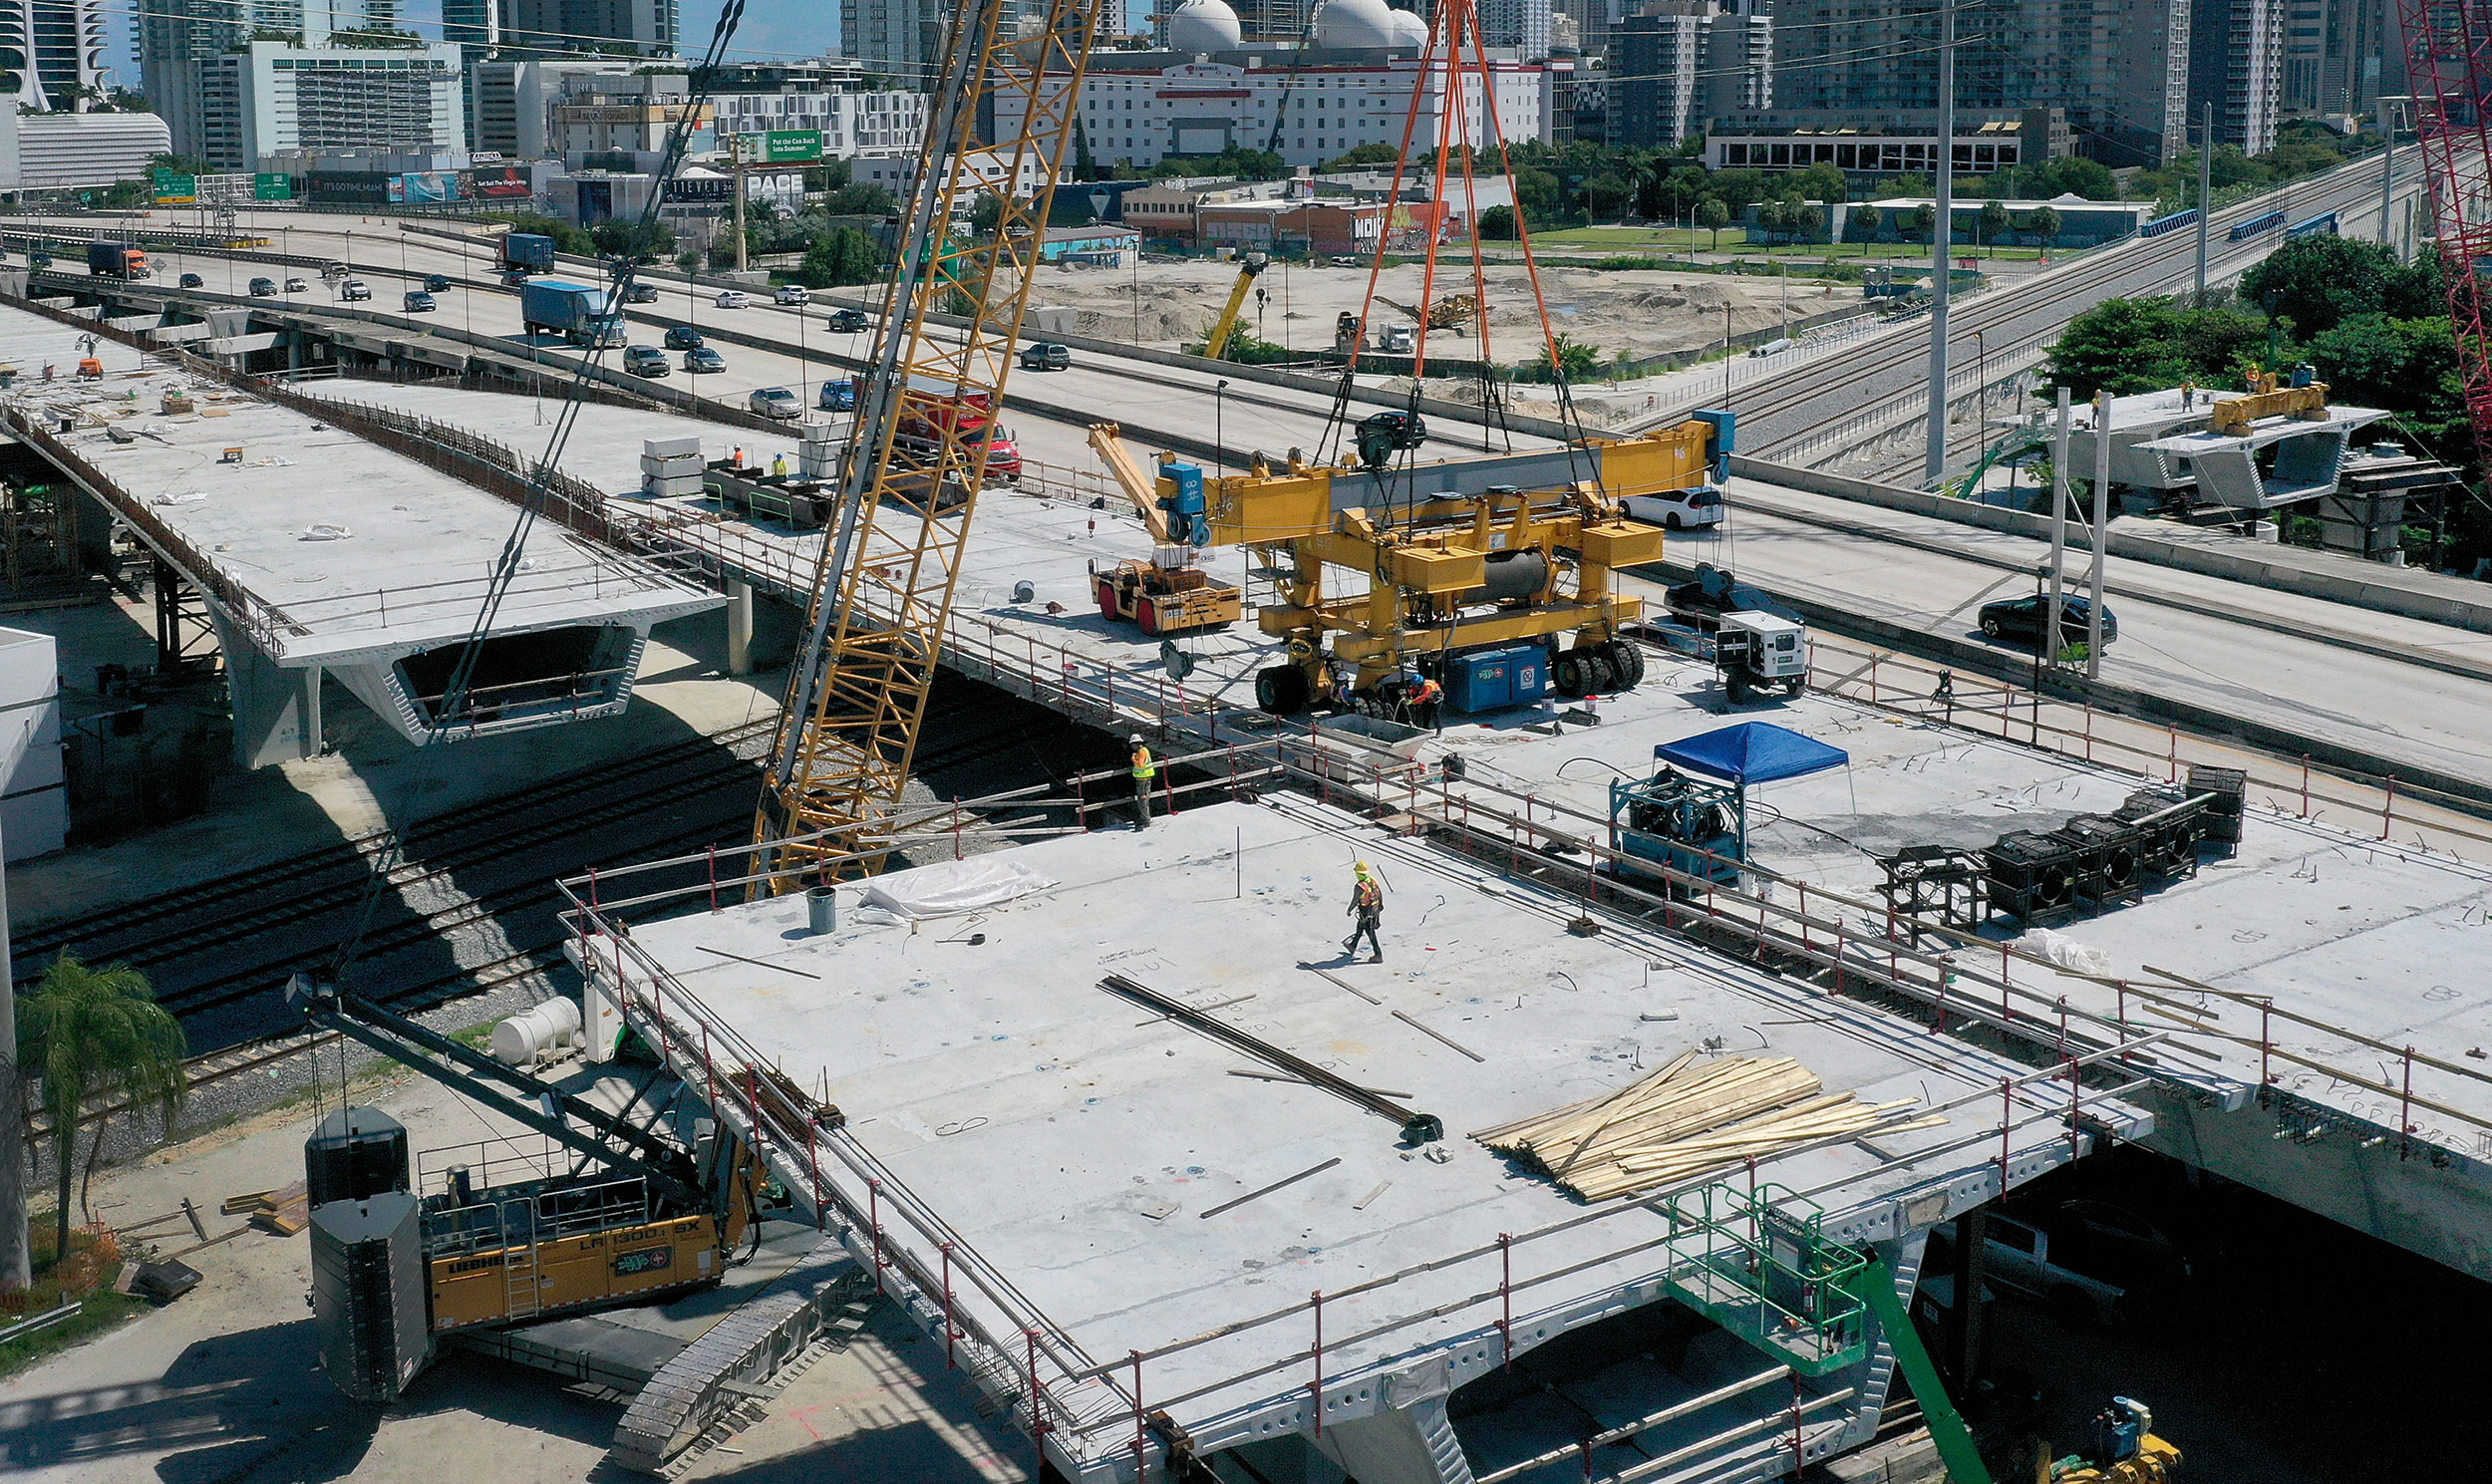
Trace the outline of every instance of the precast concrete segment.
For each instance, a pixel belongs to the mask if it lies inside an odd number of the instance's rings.
[[[1460,1134],[1625,1083],[1678,1049],[1764,1043],[1809,1065],[1829,1090],[1950,1108],[1946,1126],[1880,1134],[1762,1162],[1758,1179],[1813,1193],[1837,1238],[1895,1250],[1939,1219],[2076,1156],[2100,1128],[2134,1138],[2149,1122],[2128,1104],[2088,1092],[2085,1129],[2071,1134],[2063,1086],[1999,1089],[2031,1068],[1697,949],[1664,948],[1629,919],[1596,939],[1568,934],[1573,902],[1310,804],[1297,808],[1220,803],[1128,830],[1060,837],[1009,854],[1053,885],[982,914],[979,941],[947,922],[916,929],[846,905],[832,934],[812,935],[792,897],[634,926],[637,949],[790,1083],[824,1090],[848,1120],[810,1151],[764,1145],[781,1178],[802,1197],[816,1172],[837,1191],[852,1250],[893,1278],[895,1248],[927,1275],[951,1263],[956,1314],[1021,1357],[1023,1328],[1059,1424],[1048,1447],[1069,1471],[1109,1478],[1131,1435],[1123,1358],[1143,1351],[1143,1391],[1207,1451],[1418,1407],[1522,1351],[1597,1319],[1665,1299],[1654,1244],[1667,1220],[1641,1206],[1552,1232],[1587,1209]],[[1145,982],[1369,1085],[1396,1087],[1446,1120],[1446,1140],[1418,1146],[1319,1089],[1227,1075],[1240,1053],[1097,987],[1109,972]],[[1336,943],[1351,860],[1371,860],[1388,881],[1387,965],[1339,965]],[[1313,1391],[1312,1314],[1253,1324],[1325,1290],[1322,1389]],[[1498,1234],[1529,1234],[1514,1251],[1511,1332],[1499,1328]],[[1234,1198],[1330,1160],[1340,1162],[1223,1211]],[[920,1318],[942,1311],[942,1294],[903,1294]],[[1484,1052],[1474,1060],[1397,1017]]]
[[[332,673],[401,735],[418,743],[613,715],[627,703],[642,647],[653,624],[717,606],[721,600],[652,563],[540,521],[529,534],[482,642],[466,711],[445,719],[438,706],[460,652],[473,634],[518,512],[491,494],[301,414],[107,341],[97,349],[101,379],[75,376],[83,352],[76,329],[19,309],[0,309],[0,362],[18,368],[15,386],[0,396],[0,419],[203,592],[237,680],[237,748],[253,766],[318,750],[315,672]]]

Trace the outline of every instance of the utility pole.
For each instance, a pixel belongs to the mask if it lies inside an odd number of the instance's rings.
[[[1938,167],[1936,175],[1936,221],[1933,231],[1933,269],[1929,382],[1929,425],[1925,460],[1925,484],[1934,486],[1943,478],[1947,441],[1949,360],[1948,329],[1950,254],[1952,246],[1952,167],[1955,109],[1955,0],[1942,0],[1939,63],[1939,113]]]
[[[2092,514],[2092,542],[2087,629],[2086,677],[2089,681],[2098,677],[2106,580],[2106,554],[2111,456],[2112,394],[2106,388],[2097,394],[2094,430],[2095,439],[2094,479]]]
[[[2378,115],[2383,150],[2380,242],[2402,261],[2392,226],[2394,167],[2394,150],[2393,130],[2394,106],[2390,99],[2383,97],[2378,102]]]
[[[4,868],[0,865],[0,1289],[23,1289],[31,1284],[31,1257],[28,1231],[26,1135],[26,1087],[18,1061],[14,982]]]
[[[2047,621],[2043,631],[2055,670],[2062,645],[2064,547],[2069,486],[2068,463],[2071,440],[2071,406],[2069,389],[2063,385],[2057,389],[2056,422],[2051,488],[2051,532]]]
[[[2207,290],[2213,139],[2213,108],[2211,103],[2203,106],[2199,154],[2198,218],[2196,226],[2195,290],[2192,307],[2206,308]]]
[[[732,135],[730,139],[730,160],[736,271],[741,274],[749,270],[748,243],[746,224],[746,182],[743,135]]]

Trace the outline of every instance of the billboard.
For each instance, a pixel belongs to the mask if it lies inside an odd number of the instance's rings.
[[[428,171],[393,174],[388,177],[385,199],[394,204],[426,204],[447,203],[467,199],[463,180],[457,172]]]
[[[156,167],[153,172],[155,204],[194,204],[197,198],[196,176]]]
[[[738,159],[750,163],[790,163],[818,161],[822,156],[822,136],[819,130],[798,129],[742,134],[735,137],[735,154]]]
[[[481,166],[466,172],[469,198],[492,200],[526,199],[534,194],[529,170],[513,166]]]
[[[390,175],[384,172],[364,171],[312,171],[308,178],[308,192],[310,200],[327,203],[379,205],[388,203]]]

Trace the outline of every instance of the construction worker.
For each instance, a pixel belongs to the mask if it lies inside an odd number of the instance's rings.
[[[1384,894],[1368,863],[1360,862],[1355,865],[1354,888],[1348,911],[1354,918],[1354,930],[1343,946],[1346,954],[1355,959],[1359,942],[1363,935],[1375,953],[1372,962],[1382,964],[1383,955],[1378,932],[1384,907]]]
[[[1133,809],[1137,830],[1147,829],[1150,819],[1151,791],[1156,781],[1158,765],[1140,733],[1129,737],[1131,748],[1131,774],[1133,785]]]
[[[771,471],[774,477],[784,478],[787,473],[787,463],[783,451],[774,455]]]
[[[1437,725],[1439,708],[1443,697],[1442,687],[1432,678],[1421,676],[1404,691],[1404,704],[1411,725],[1421,729],[1434,729]]]

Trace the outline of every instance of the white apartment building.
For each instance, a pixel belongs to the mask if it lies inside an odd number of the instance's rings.
[[[235,51],[191,62],[196,80],[195,139],[180,146],[225,170],[253,170],[261,156],[290,151],[465,151],[467,145],[461,82],[461,48],[451,44],[400,49],[300,48],[276,42],[250,42]]]
[[[894,90],[857,91],[717,93],[712,100],[719,136],[785,130],[814,130],[821,133],[825,157],[846,158],[867,150],[914,149],[922,140],[928,99],[926,94]]]
[[[903,200],[914,183],[918,150],[913,148],[904,149],[868,150],[851,157],[850,183],[881,185]],[[995,188],[1013,168],[1010,157],[992,150],[972,155],[970,165],[986,188]],[[1035,158],[1023,158],[1013,182],[1013,192],[1019,197],[1035,196],[1044,178]]]

